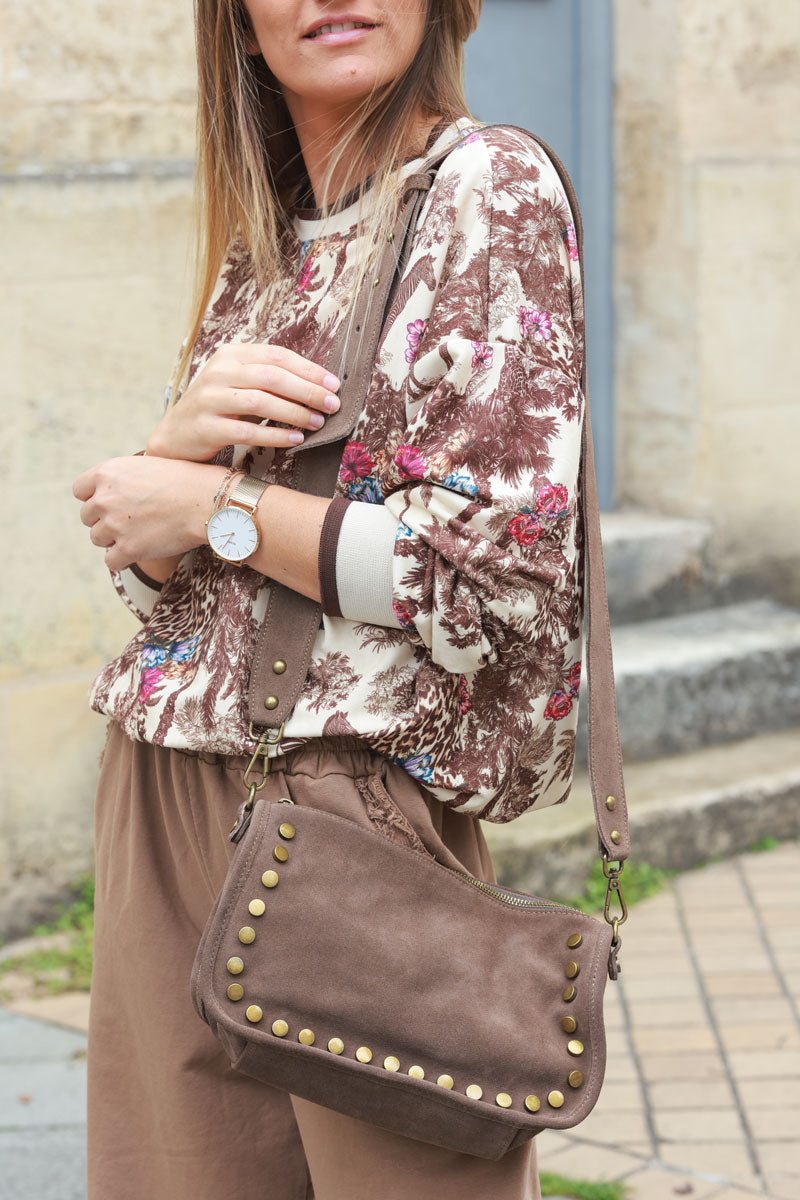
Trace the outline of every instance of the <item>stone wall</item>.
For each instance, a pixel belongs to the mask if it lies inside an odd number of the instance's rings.
[[[0,931],[7,936],[48,914],[49,905],[90,861],[92,805],[104,720],[88,710],[86,691],[95,670],[129,639],[137,624],[113,592],[101,554],[89,542],[70,489],[76,474],[109,456],[138,449],[160,412],[163,389],[184,331],[191,283],[188,262],[194,117],[194,68],[190,9],[135,0],[124,9],[101,0],[85,0],[69,6],[44,0],[36,6],[4,5],[0,14],[1,73],[0,78],[0,324],[5,427],[0,482],[5,529],[3,558],[6,583],[0,608],[3,653],[0,680],[0,752],[4,764],[0,807]]]
[[[795,463],[800,437],[796,322],[800,235],[800,5],[795,0],[617,0],[616,83],[617,489],[620,502],[708,520],[713,524],[712,558],[719,571],[752,576],[785,598],[800,604],[800,560],[796,530],[800,507],[800,484]]]

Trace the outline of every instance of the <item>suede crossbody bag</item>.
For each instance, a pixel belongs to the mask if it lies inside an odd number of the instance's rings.
[[[607,599],[584,365],[582,384],[585,398],[579,492],[584,531],[584,615],[589,698],[589,765],[600,856],[608,883],[603,920],[551,900],[487,883],[345,819],[315,808],[259,798],[270,757],[304,681],[321,616],[320,604],[275,583],[256,648],[248,699],[256,752],[244,776],[249,791],[230,836],[236,845],[226,878],[203,932],[190,980],[193,1005],[223,1045],[234,1068],[311,1101],[410,1137],[482,1158],[497,1159],[546,1128],[567,1129],[585,1119],[597,1101],[605,1073],[604,992],[606,978],[617,979],[620,925],[627,915],[619,883],[630,842],[617,721]],[[355,320],[365,334],[358,360],[340,367],[342,407],[294,455],[293,487],[320,495],[333,495],[343,447],[363,404],[386,311],[410,248],[417,219],[437,166],[452,146],[405,181],[401,212],[377,272],[358,298]],[[582,269],[582,235],[579,208],[568,174],[551,148],[537,138],[558,170],[573,210]]]

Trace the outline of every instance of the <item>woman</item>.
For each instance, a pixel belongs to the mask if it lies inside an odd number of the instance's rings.
[[[274,1200],[481,1196],[518,1200],[539,1196],[533,1141],[494,1162],[442,1150],[349,1118],[233,1072],[222,1049],[190,1007],[188,981],[196,946],[233,851],[228,834],[245,794],[241,775],[257,744],[245,707],[253,648],[273,580],[323,605],[306,682],[271,751],[265,796],[326,807],[489,881],[495,876],[477,817],[500,822],[567,797],[572,773],[581,652],[577,487],[581,429],[582,298],[572,217],[553,165],[531,138],[507,128],[485,130],[469,116],[462,89],[463,42],[476,25],[481,0],[361,0],[357,10],[326,0],[198,0],[202,239],[194,318],[167,391],[167,404],[142,453],[110,460],[84,473],[73,486],[84,522],[143,629],[93,683],[91,705],[110,718],[96,804],[96,934],[89,1050],[89,1171],[91,1200],[217,1200],[225,1194]],[[451,144],[423,206],[413,245],[390,305],[362,413],[344,448],[334,500],[292,488],[293,453],[339,406],[330,349],[352,315],[352,304],[396,215],[403,179]],[[241,547],[230,523],[213,539],[233,508],[245,534]]]

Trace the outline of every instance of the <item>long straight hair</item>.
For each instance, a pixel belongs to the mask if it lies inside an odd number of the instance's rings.
[[[281,234],[291,227],[291,211],[308,185],[298,138],[279,84],[261,56],[247,53],[246,45],[251,29],[248,15],[240,0],[194,0],[198,88],[196,169],[194,186],[195,258],[194,290],[189,330],[172,380],[171,400],[176,401],[191,365],[195,343],[220,270],[231,243],[237,233],[249,255],[259,287],[264,288],[281,273]],[[321,194],[328,196],[339,171],[339,198],[325,209],[327,217],[339,210],[348,194],[358,191],[358,229],[366,249],[356,267],[349,297],[354,299],[376,249],[395,218],[399,204],[397,173],[404,159],[421,148],[409,144],[409,133],[418,118],[471,116],[463,92],[463,44],[478,24],[482,0],[429,0],[423,35],[416,57],[394,81],[373,90],[342,126],[326,167]],[[366,220],[360,215],[366,180],[371,180],[373,200]]]

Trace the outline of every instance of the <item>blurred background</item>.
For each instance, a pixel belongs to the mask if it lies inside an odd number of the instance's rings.
[[[544,136],[564,159],[579,192],[586,229],[590,383],[621,722],[636,859],[656,870],[685,870],[719,856],[731,865],[754,846],[792,852],[800,830],[800,518],[797,284],[800,250],[800,0],[485,0],[480,30],[467,46],[467,94],[477,118],[522,124]],[[160,412],[164,386],[186,328],[191,280],[190,233],[195,87],[191,6],[132,0],[123,8],[103,0],[0,2],[0,310],[2,314],[4,574],[0,698],[0,937],[17,939],[70,898],[90,870],[94,787],[105,722],[86,705],[89,680],[135,630],[80,522],[70,483],[82,470],[106,457],[139,449]],[[501,879],[512,886],[569,896],[583,887],[595,855],[583,739],[571,802],[488,830]],[[793,956],[775,985],[789,1006],[778,1024],[796,1031],[779,1045],[798,1078],[798,944],[795,925],[778,939]],[[800,1160],[782,1184],[752,1154],[738,1173],[739,1186],[800,1197]],[[651,1121],[636,1143],[663,1162],[659,1131]],[[734,1086],[739,1122],[730,1143],[742,1146],[746,1103]],[[749,892],[718,886],[725,911]],[[800,1093],[781,1093],[780,1107],[795,1104],[800,1128]],[[786,887],[798,876],[794,859],[783,858]],[[660,930],[683,937],[674,912]],[[677,960],[690,965],[696,952],[681,942]],[[692,1194],[705,1196],[702,1160]],[[727,930],[732,949],[743,924]]]

